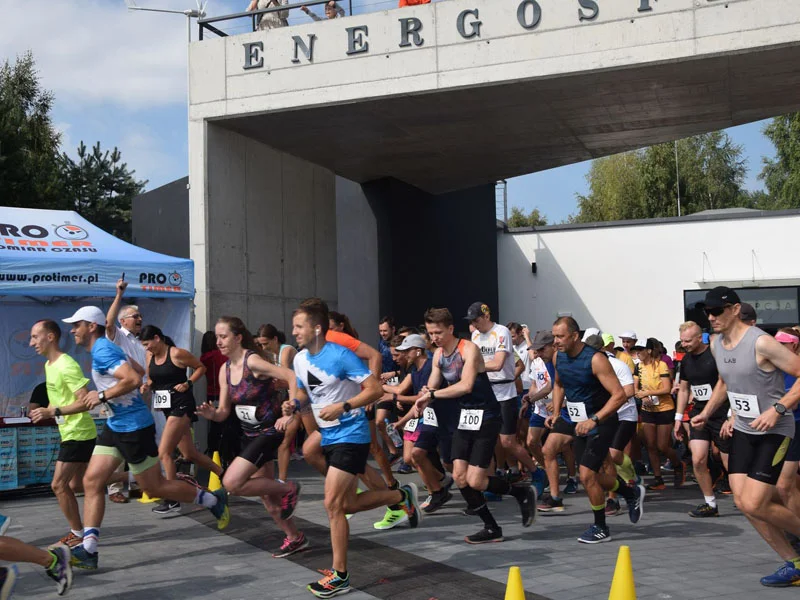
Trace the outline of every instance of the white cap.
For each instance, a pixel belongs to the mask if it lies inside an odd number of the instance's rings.
[[[590,336],[595,335],[600,335],[601,331],[597,328],[593,327],[590,327],[585,330],[582,340],[582,342],[586,342],[586,341]]]
[[[71,317],[62,320],[63,322],[71,324],[84,321],[104,326],[106,325],[106,316],[101,310],[101,309],[95,306],[84,306],[77,310],[77,312]]]
[[[399,351],[404,351],[413,348],[426,349],[427,345],[421,335],[415,334],[409,334],[405,339],[396,349]]]
[[[619,338],[625,338],[629,339],[638,340],[637,334],[633,331],[628,330],[630,331],[626,331],[619,335]]]

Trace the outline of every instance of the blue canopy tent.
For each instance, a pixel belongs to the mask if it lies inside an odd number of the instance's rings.
[[[30,392],[43,378],[44,359],[28,346],[30,326],[37,320],[50,317],[58,322],[82,305],[93,304],[107,311],[116,292],[116,281],[124,274],[129,283],[125,299],[138,305],[147,323],[157,325],[181,347],[190,347],[191,310],[194,293],[194,261],[158,254],[122,241],[91,224],[76,212],[0,207],[0,357],[0,415],[13,415],[12,407],[27,403]],[[76,348],[64,325],[61,347],[79,361],[87,374],[90,369],[90,357],[82,348]]]

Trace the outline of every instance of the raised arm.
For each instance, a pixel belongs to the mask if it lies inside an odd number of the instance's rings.
[[[111,306],[106,316],[106,335],[111,342],[115,341],[117,332],[119,314],[122,304],[122,299],[125,291],[128,285],[128,282],[121,278],[117,281],[116,290],[116,294]]]

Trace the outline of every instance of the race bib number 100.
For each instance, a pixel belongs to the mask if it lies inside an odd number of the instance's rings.
[[[482,424],[484,411],[481,409],[462,409],[460,415],[458,429],[470,431],[479,431]]]

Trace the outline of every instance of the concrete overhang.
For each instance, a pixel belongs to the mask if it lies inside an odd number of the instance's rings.
[[[207,119],[359,182],[391,176],[435,194],[568,164],[800,110],[800,3],[796,0],[672,0],[653,4],[650,12],[638,12],[642,0],[602,2],[595,20],[580,21],[578,0],[539,0],[541,19],[533,30],[524,29],[518,19],[519,0],[448,0],[435,4],[196,43],[191,47],[191,119]],[[464,39],[456,30],[460,13],[476,9],[483,24],[480,38]],[[367,26],[370,51],[348,56],[348,27]],[[403,19],[419,19],[422,45],[400,48]],[[308,41],[315,34],[313,63],[301,51],[293,64],[294,37]],[[244,69],[245,52],[252,52],[252,43],[261,43],[256,55],[265,62],[261,68]]]

